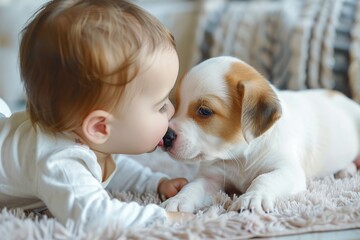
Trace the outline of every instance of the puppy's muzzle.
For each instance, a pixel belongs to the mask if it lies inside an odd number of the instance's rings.
[[[175,131],[170,128],[168,128],[168,129],[164,137],[163,136],[163,140],[164,148],[166,149],[171,148],[173,146],[173,142],[174,142],[177,136],[175,132]]]

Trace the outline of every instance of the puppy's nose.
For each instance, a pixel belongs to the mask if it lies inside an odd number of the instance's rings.
[[[171,148],[173,144],[173,142],[176,138],[177,136],[175,132],[175,131],[170,128],[169,127],[164,137],[163,138],[164,146],[167,150],[167,148]]]

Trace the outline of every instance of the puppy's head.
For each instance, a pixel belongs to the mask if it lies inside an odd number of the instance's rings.
[[[281,115],[281,108],[276,94],[266,79],[253,68],[240,60],[232,57],[217,57],[205,61],[191,69],[181,81],[176,90],[176,112],[169,124],[170,130],[164,140],[166,149],[174,158],[188,162],[209,161],[219,159],[231,159],[238,151],[242,151],[250,141],[260,136],[270,128]]]

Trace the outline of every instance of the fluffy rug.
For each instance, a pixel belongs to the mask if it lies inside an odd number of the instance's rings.
[[[3,209],[0,215],[0,235],[2,239],[145,239],[172,239],[244,239],[256,237],[263,237],[300,234],[298,233],[329,231],[343,229],[360,228],[360,172],[352,178],[336,179],[332,176],[321,179],[310,180],[307,191],[287,199],[279,200],[276,204],[276,212],[269,214],[260,214],[247,211],[240,213],[226,211],[229,205],[236,196],[232,196],[219,192],[213,205],[198,212],[194,221],[175,224],[155,225],[148,228],[136,228],[124,229],[119,226],[108,226],[103,235],[94,235],[90,229],[76,228],[69,222],[65,227],[45,212],[41,214],[33,212],[26,214],[20,210],[14,210],[10,211]],[[197,170],[192,166],[186,166],[167,160],[158,160],[165,157],[160,154],[154,154],[144,158],[140,156],[138,160],[156,170],[162,170],[172,176],[180,176],[184,175],[191,179]],[[134,201],[144,204],[153,203],[160,204],[160,199],[155,194],[139,195],[123,192],[112,192],[112,196],[123,201]]]

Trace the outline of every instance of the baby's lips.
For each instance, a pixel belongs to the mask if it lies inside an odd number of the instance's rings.
[[[159,147],[163,147],[164,146],[164,142],[162,138],[158,144]]]

